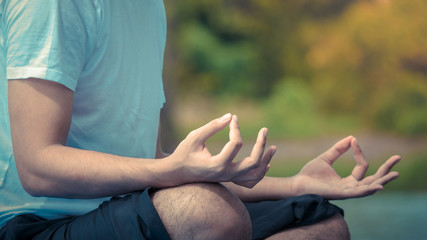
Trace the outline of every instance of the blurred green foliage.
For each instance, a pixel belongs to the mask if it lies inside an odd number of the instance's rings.
[[[262,112],[266,117],[265,121],[271,126],[281,126],[282,133],[291,134],[296,131],[301,134],[305,134],[303,130],[312,133],[322,128],[313,127],[313,121],[320,122],[320,126],[327,124],[329,116],[342,115],[349,116],[374,129],[382,129],[409,136],[427,136],[427,17],[427,2],[423,0],[400,1],[396,0],[293,0],[286,1],[272,0],[267,1],[259,0],[165,0],[168,16],[168,43],[167,54],[174,60],[167,69],[181,95],[199,94],[214,98],[241,97],[264,103]],[[284,118],[288,124],[283,125]]]
[[[293,137],[311,135],[320,130],[319,125],[320,118],[318,113],[316,115],[316,103],[313,95],[308,87],[304,82],[292,79],[287,79],[280,82],[273,90],[271,96],[266,101],[264,106],[265,112],[265,122],[276,136],[271,136],[275,138],[279,136]],[[312,123],[313,119],[317,119],[317,124]]]

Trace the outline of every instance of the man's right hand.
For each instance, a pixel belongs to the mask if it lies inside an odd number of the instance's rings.
[[[263,178],[269,167],[269,163],[276,149],[275,145],[270,147],[264,152],[268,130],[264,128],[260,130],[257,139],[250,156],[240,161],[233,161],[243,144],[236,115],[226,114],[223,117],[213,120],[207,124],[191,132],[178,146],[174,152],[168,158],[176,165],[177,175],[183,183],[192,182],[233,182],[239,185],[250,188],[254,186]],[[218,154],[213,156],[205,145],[207,139],[228,125],[230,126],[229,141]]]

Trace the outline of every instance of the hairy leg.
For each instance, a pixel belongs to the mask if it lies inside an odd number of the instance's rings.
[[[220,184],[212,183],[199,183],[195,184],[188,184],[173,188],[161,189],[152,194],[151,198],[155,207],[158,212],[163,223],[172,239],[250,239],[252,235],[250,218],[246,209],[240,200],[226,188]]]
[[[346,240],[350,239],[350,235],[347,224],[341,214],[337,214],[332,217],[321,222],[311,225],[285,230],[269,237],[268,240],[290,239],[299,240],[307,239],[314,240]]]

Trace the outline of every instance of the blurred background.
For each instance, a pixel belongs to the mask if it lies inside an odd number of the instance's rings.
[[[163,114],[163,139],[166,150],[171,151],[188,132],[228,112],[238,115],[245,146],[241,152],[242,156],[249,153],[259,128],[269,127],[269,143],[277,145],[278,149],[268,176],[292,176],[308,161],[327,149],[338,140],[349,135],[356,136],[370,164],[370,175],[391,155],[399,154],[403,159],[394,169],[400,172],[400,178],[388,185],[384,191],[371,197],[333,202],[345,209],[353,239],[427,239],[427,122],[427,2],[423,0],[402,1],[398,0],[228,0],[164,0],[168,17],[168,39],[165,58],[164,77],[167,100]],[[336,171],[343,176],[350,173],[354,164],[350,153],[335,163]],[[227,142],[228,133],[225,129],[207,143],[214,154]]]

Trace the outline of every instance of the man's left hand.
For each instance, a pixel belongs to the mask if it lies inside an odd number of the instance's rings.
[[[384,185],[395,179],[399,176],[398,172],[390,172],[391,168],[401,160],[400,156],[392,156],[383,164],[379,168],[375,174],[365,177],[366,172],[368,168],[368,164],[356,140],[352,135],[343,139],[337,143],[327,151],[305,165],[298,174],[293,177],[293,187],[296,194],[299,195],[311,193],[319,195],[327,199],[341,199],[361,197],[367,196],[373,194],[378,191],[383,189]],[[354,158],[357,164],[350,175],[344,178],[340,177],[333,168],[332,165],[339,157],[350,149],[351,147],[354,154]]]

